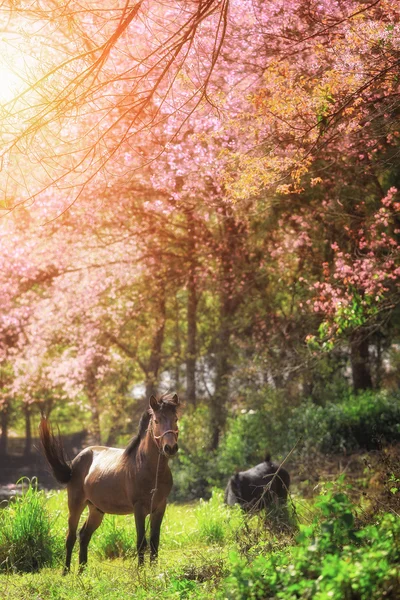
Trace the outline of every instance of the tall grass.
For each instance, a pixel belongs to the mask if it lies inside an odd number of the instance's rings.
[[[198,523],[198,534],[200,539],[208,544],[221,544],[227,540],[233,538],[244,525],[244,516],[239,506],[231,507],[226,506],[223,502],[223,495],[222,491],[214,489],[212,492],[212,497],[207,501],[200,500],[196,511],[196,515]]]
[[[132,556],[136,553],[136,536],[134,530],[122,525],[120,521],[113,515],[106,515],[99,531],[95,544],[95,548],[100,556],[107,559],[124,558]]]
[[[46,509],[46,498],[44,492],[37,490],[37,479],[28,480],[24,478],[18,482],[23,484],[22,495],[9,503],[0,513],[0,570],[6,571],[27,572],[37,571],[44,566],[51,566],[60,554],[60,543],[52,533],[52,524]]]

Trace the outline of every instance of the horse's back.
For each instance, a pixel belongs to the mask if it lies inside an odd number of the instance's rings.
[[[287,498],[290,481],[289,473],[283,468],[270,461],[265,461],[245,471],[240,472],[230,478],[225,493],[225,502],[232,505],[236,502],[249,508],[263,498],[263,504],[267,505],[277,499],[284,503]]]
[[[288,489],[290,484],[290,476],[287,470],[270,461],[269,462],[260,463],[260,464],[240,474],[241,476],[241,483],[247,486],[249,495],[258,497],[258,492],[262,493],[262,489],[269,484],[271,484],[270,491],[275,494],[280,498],[285,499],[287,496]]]
[[[119,449],[102,446],[89,446],[83,450],[76,456],[72,462],[72,475],[75,477],[86,477],[90,471],[100,466],[101,470],[111,470],[118,466],[122,458],[123,450]]]

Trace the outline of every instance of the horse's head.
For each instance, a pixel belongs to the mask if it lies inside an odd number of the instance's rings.
[[[170,457],[174,456],[178,450],[178,416],[177,411],[180,403],[177,394],[169,395],[162,395],[158,401],[153,395],[150,400],[151,428],[152,435],[159,449],[165,456]]]

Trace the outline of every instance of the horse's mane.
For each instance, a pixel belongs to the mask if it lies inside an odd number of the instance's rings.
[[[147,409],[142,415],[140,419],[139,424],[138,431],[136,435],[132,437],[124,451],[124,456],[129,456],[136,451],[140,443],[147,431],[151,416]]]

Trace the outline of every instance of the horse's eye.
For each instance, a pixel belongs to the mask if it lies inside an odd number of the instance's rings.
[[[153,421],[155,422],[153,423],[158,424],[158,421],[156,420]]]

